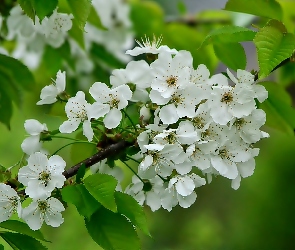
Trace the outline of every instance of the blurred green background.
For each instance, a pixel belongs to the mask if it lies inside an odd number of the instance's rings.
[[[198,197],[196,203],[188,209],[177,207],[170,212],[162,210],[153,213],[146,207],[146,212],[152,237],[141,236],[143,250],[273,250],[280,250],[295,249],[295,200],[294,196],[295,188],[295,139],[293,135],[282,130],[277,130],[266,127],[264,128],[271,136],[256,145],[260,148],[260,154],[256,159],[256,169],[253,176],[242,180],[240,188],[236,191],[231,189],[229,180],[220,177],[213,179],[212,183],[197,190]],[[228,12],[218,10],[208,11],[208,9],[221,9],[226,1],[208,1],[205,7],[198,1],[188,1],[190,16],[179,13],[177,6],[177,1],[159,0],[163,13],[158,5],[153,5],[154,16],[159,12],[159,19],[166,17],[167,22],[193,17],[197,23],[191,27],[179,21],[169,24],[163,23],[155,26],[156,30],[142,30],[142,34],[163,33],[165,43],[172,47],[189,50],[194,54],[195,64],[204,63],[209,67],[212,73],[224,70],[224,65],[218,62],[210,45],[199,52],[197,49],[209,31],[227,23],[242,22],[246,25],[257,20],[245,15],[234,15]],[[10,131],[0,123],[1,138],[0,143],[0,164],[10,166],[16,163],[22,156],[20,145],[25,135],[23,125],[25,120],[32,118],[47,123],[49,129],[56,129],[66,117],[60,117],[64,105],[58,104],[51,110],[47,107],[36,106],[41,88],[49,83],[52,75],[48,75],[41,66],[35,74],[38,84],[34,92],[24,94],[24,104],[21,110],[15,108]],[[64,215],[65,223],[56,229],[43,225],[42,230],[46,238],[53,242],[47,244],[49,249],[60,250],[100,249],[92,240],[85,229],[83,219],[70,204]],[[86,145],[81,145],[61,150],[61,156],[65,158],[69,166],[78,162],[91,154],[92,148]],[[295,66],[282,69],[289,78],[277,72],[271,75],[271,79],[282,82],[292,96],[294,96],[294,74]],[[281,4],[286,12],[285,21],[294,32],[295,3],[282,0]],[[252,45],[245,44],[247,55],[247,69],[251,70],[257,68],[256,55]],[[67,142],[58,139],[49,145],[48,149],[54,151],[56,147]],[[130,180],[131,173],[127,172],[125,184]]]

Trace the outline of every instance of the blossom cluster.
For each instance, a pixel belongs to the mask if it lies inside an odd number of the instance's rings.
[[[138,163],[138,168],[124,192],[134,197],[140,205],[147,204],[154,211],[162,207],[170,211],[176,204],[188,209],[197,199],[196,188],[211,182],[213,176],[221,176],[231,180],[232,189],[239,188],[241,179],[252,175],[255,167],[255,158],[260,151],[252,145],[261,139],[270,136],[265,132],[260,130],[266,119],[264,111],[257,108],[256,102],[263,102],[268,96],[266,89],[255,82],[254,75],[244,70],[238,70],[236,77],[227,69],[227,76],[218,73],[212,76],[206,66],[202,64],[194,69],[192,55],[187,51],[178,51],[165,46],[160,46],[160,42],[155,39],[151,41],[147,39],[134,49],[125,52],[130,55],[148,54],[148,58],[153,60],[149,63],[143,60],[129,62],[125,69],[113,69],[110,79],[110,84],[96,82],[89,88],[89,95],[93,101],[89,101],[83,91],[78,91],[75,96],[69,97],[65,91],[66,81],[65,72],[58,71],[54,83],[42,89],[38,105],[51,104],[59,100],[66,101],[65,110],[67,118],[59,127],[59,133],[71,133],[81,128],[88,141],[98,143],[100,138],[96,131],[98,126],[109,133],[118,134],[125,130],[134,134],[133,142],[138,152],[127,156],[130,160]],[[27,160],[28,164],[19,170],[18,179],[25,187],[25,192],[33,201],[29,207],[21,209],[19,196],[13,189],[2,183],[0,187],[0,217],[2,221],[10,217],[13,211],[17,211],[33,230],[40,228],[44,220],[48,225],[59,226],[63,220],[60,213],[64,208],[60,201],[51,196],[55,189],[62,188],[65,180],[63,173],[66,164],[60,156],[54,155],[48,158],[42,144],[44,135],[50,135],[46,125],[31,119],[25,122],[25,128],[29,135],[22,144],[23,151],[29,155]],[[119,166],[110,167],[105,160],[91,167],[91,171],[110,174],[118,180],[117,190],[122,191],[120,184],[123,178],[123,173]],[[134,124],[128,113],[128,107],[133,106],[138,108],[139,124]],[[124,127],[127,119],[129,125]]]

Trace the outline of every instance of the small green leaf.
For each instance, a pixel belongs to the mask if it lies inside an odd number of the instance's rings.
[[[246,55],[244,49],[242,45],[238,43],[216,43],[213,45],[216,56],[227,66],[232,69],[236,71],[238,69],[245,69],[246,65]]]
[[[86,23],[89,13],[90,15],[91,4],[91,0],[67,0],[68,2],[69,7],[71,8],[72,13],[74,17],[74,22],[76,22],[80,30],[84,31],[84,27]]]
[[[254,42],[257,49],[258,59],[260,71],[259,69],[259,78],[263,78],[269,75],[272,70],[279,64],[284,60],[291,56],[295,48],[295,35],[290,33],[286,33],[286,30],[284,26],[280,21],[272,20],[267,23],[267,25],[258,31],[254,39]]]
[[[230,0],[226,3],[225,10],[246,13],[273,19],[281,20],[283,15],[282,10],[282,9],[279,3],[274,0]]]
[[[77,184],[79,185],[71,186],[67,186],[62,189],[61,192],[63,200],[69,203],[71,203],[75,205],[79,213],[83,216],[88,218],[101,206],[93,197],[82,184]]]
[[[73,23],[72,27],[68,32],[68,33],[70,36],[71,37],[78,43],[80,47],[84,49],[85,48],[84,39],[84,34],[83,30],[81,30],[78,26],[77,22],[73,21]]]
[[[295,128],[295,110],[292,106],[292,100],[290,95],[286,91],[283,87],[273,82],[264,82],[263,84],[268,92],[268,97],[263,103],[258,106],[266,112],[267,119],[266,120],[266,125],[270,127],[278,129],[291,135],[295,134],[293,131]]]
[[[4,247],[1,243],[0,246],[0,250],[4,250]]]
[[[86,171],[86,167],[84,163],[83,163],[79,169],[76,175],[76,183],[79,183],[77,184],[81,183]]]
[[[54,11],[58,4],[58,0],[30,0],[32,1],[35,12],[35,14],[39,17],[40,21],[43,20],[44,17],[51,14]]]
[[[245,41],[251,41],[254,39],[256,32],[252,30],[243,27],[235,26],[225,26],[221,28],[214,30],[206,36],[205,40],[203,42],[200,47],[200,48],[207,45],[211,43],[237,43]]]
[[[0,223],[0,227],[26,235],[30,236],[39,240],[46,241],[47,241],[44,237],[40,230],[31,230],[27,224],[20,221],[14,220],[8,220]]]
[[[36,249],[41,250],[45,250],[48,249],[37,240],[36,239],[29,236],[17,233],[5,232],[0,232],[0,236],[14,249],[25,250],[29,250]]]
[[[142,207],[138,203],[134,198],[127,194],[115,191],[115,197],[118,210],[118,213],[125,215],[133,224],[134,225],[140,229],[146,234],[150,236],[150,233],[148,229],[145,214]]]
[[[34,9],[32,0],[17,0],[17,1],[22,9],[28,17],[29,16],[34,22],[35,20],[35,11]]]
[[[97,212],[92,215],[89,221],[85,220],[86,227],[90,235],[96,243],[106,250],[140,250],[140,242],[135,230],[130,222],[124,216],[117,213],[113,213],[105,208],[101,207]]]
[[[33,76],[30,70],[22,63],[18,60],[11,57],[0,54],[0,66],[10,73],[10,74],[14,79],[18,86],[24,89],[25,90],[33,90],[35,86],[35,81]]]
[[[118,211],[117,210],[117,207],[115,201],[114,194],[117,183],[117,180],[113,177],[109,175],[105,174],[96,173],[87,177],[84,181],[85,186],[86,188],[93,197],[105,207],[110,210],[114,212]]]

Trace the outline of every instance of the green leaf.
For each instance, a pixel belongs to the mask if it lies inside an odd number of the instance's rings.
[[[35,11],[34,9],[32,0],[17,0],[17,1],[22,9],[28,17],[29,16],[34,22],[35,20]]]
[[[114,213],[102,207],[96,212],[92,215],[89,221],[87,220],[85,221],[86,227],[90,235],[96,243],[106,250],[140,250],[140,242],[135,230],[130,222],[122,215]]]
[[[140,229],[146,234],[150,236],[150,233],[147,226],[147,223],[144,211],[143,212],[143,207],[139,205],[137,201],[134,198],[127,194],[115,191],[115,197],[118,210],[118,213],[125,215],[133,224],[134,225]]]
[[[207,45],[211,43],[216,43],[214,44],[221,43],[236,43],[246,41],[251,41],[254,39],[256,32],[252,30],[243,27],[235,26],[225,26],[221,28],[214,30],[206,36],[205,40],[204,40],[199,49],[202,47]]]
[[[43,55],[42,62],[48,72],[49,75],[53,75],[61,68],[62,64],[62,58],[57,49],[50,47],[52,46],[47,45],[45,48]]]
[[[91,5],[91,0],[67,0],[69,6],[70,6],[72,13],[74,17],[74,22],[76,22],[80,30],[84,31],[84,27],[86,23],[89,13],[90,15]]]
[[[278,129],[293,136],[294,134],[293,130],[295,129],[295,110],[292,106],[292,99],[290,95],[286,91],[283,87],[273,82],[264,82],[263,84],[268,92],[268,98],[263,103],[258,106],[266,112],[267,119],[266,120],[266,125],[270,127]]]
[[[246,65],[246,55],[244,49],[242,45],[238,43],[217,43],[213,45],[216,56],[227,66],[232,69],[236,71],[238,69],[245,69]]]
[[[44,237],[40,230],[31,230],[27,224],[20,221],[14,220],[8,220],[0,223],[0,227],[3,228],[20,233],[43,241],[47,241]]]
[[[258,59],[260,71],[259,69],[259,78],[263,78],[270,74],[273,69],[284,60],[291,56],[295,48],[295,35],[290,33],[285,33],[287,32],[284,26],[280,21],[272,20],[267,23],[267,25],[258,31],[254,39],[254,42],[257,49]]]
[[[78,25],[74,20],[73,23],[72,27],[68,32],[68,33],[70,36],[71,37],[80,45],[80,47],[84,49],[85,48],[84,39],[84,34],[83,30],[81,30],[78,26]]]
[[[84,181],[85,186],[91,195],[106,208],[114,212],[118,211],[117,210],[117,206],[116,206],[114,194],[117,183],[117,180],[113,177],[109,175],[105,174],[96,173],[87,177]]]
[[[11,57],[0,54],[0,66],[10,73],[10,74],[18,85],[19,86],[25,90],[33,90],[35,86],[35,81],[33,76],[30,70],[22,63],[18,60]]]
[[[226,3],[225,10],[246,13],[273,19],[281,20],[283,15],[281,7],[279,3],[274,0],[230,0]]]
[[[4,250],[4,247],[1,243],[0,246],[0,250]]]
[[[106,50],[104,46],[94,43],[92,44],[91,53],[94,57],[94,58],[100,62],[102,62],[112,68],[124,68],[125,66],[126,65],[119,60],[111,53]]]
[[[32,3],[37,16],[39,17],[40,21],[43,20],[44,17],[51,14],[54,11],[58,4],[58,0],[31,0]]]
[[[11,100],[7,95],[2,88],[1,84],[3,84],[2,82],[0,85],[0,122],[1,122],[6,125],[7,128],[10,129],[10,120],[12,116],[12,104]]]
[[[78,185],[71,186],[67,186],[62,189],[61,192],[63,200],[69,203],[71,203],[75,205],[79,213],[80,214],[85,217],[90,218],[91,215],[101,206],[93,197],[82,184],[78,184]]]
[[[26,250],[38,249],[39,250],[45,250],[48,249],[37,240],[36,239],[29,236],[17,233],[5,232],[1,232],[0,235],[13,249]]]

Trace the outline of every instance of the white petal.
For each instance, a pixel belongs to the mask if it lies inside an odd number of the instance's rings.
[[[75,120],[69,120],[64,122],[60,125],[59,130],[62,133],[71,133],[77,129],[81,121],[77,119]]]
[[[159,113],[159,116],[161,120],[164,124],[172,124],[177,122],[179,118],[176,107],[172,104],[169,104],[169,105],[162,107]]]
[[[98,102],[101,103],[105,103],[109,101],[110,100],[109,93],[110,95],[110,90],[108,86],[104,83],[98,82],[96,82],[90,87],[89,92],[94,99]]]
[[[110,129],[115,128],[119,125],[122,118],[122,114],[120,110],[114,108],[110,110],[110,111],[105,117],[103,121],[106,127]]]
[[[25,121],[24,126],[25,129],[28,134],[33,135],[39,135],[42,131],[47,130],[47,128],[46,124],[42,124],[37,120],[33,119],[29,119]]]
[[[191,193],[190,195],[186,196],[177,195],[177,198],[179,202],[179,205],[184,208],[187,208],[191,206],[196,200],[197,196],[195,192]]]
[[[56,82],[55,80],[57,91],[58,89],[58,93],[60,93],[64,91],[65,90],[66,80],[66,74],[65,70],[64,72],[61,72],[60,69],[57,73],[56,78]]]
[[[191,194],[193,191],[195,187],[194,181],[190,178],[186,176],[179,178],[179,179],[175,185],[176,189],[179,194],[183,196],[187,196]]]
[[[42,146],[42,142],[39,141],[39,135],[36,136],[31,136],[27,138],[22,142],[21,147],[23,151],[24,152],[29,155],[33,154],[35,152],[41,151],[40,150]]]
[[[91,127],[91,122],[89,120],[85,120],[83,123],[83,135],[85,135],[87,137],[88,141],[92,141],[94,134],[93,129]]]
[[[161,200],[159,195],[154,193],[154,192],[151,191],[146,193],[146,204],[151,207],[151,210],[154,211],[158,210],[161,206]]]

